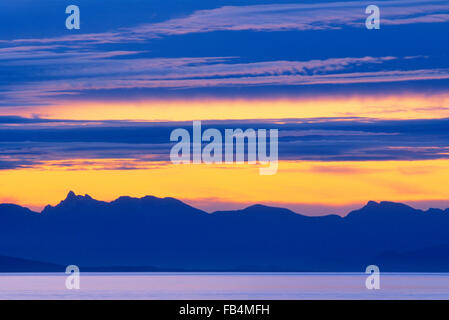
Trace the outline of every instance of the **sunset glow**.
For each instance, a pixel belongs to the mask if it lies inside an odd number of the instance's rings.
[[[411,94],[376,96],[319,97],[296,99],[286,99],[272,98],[260,100],[256,99],[201,99],[130,101],[106,101],[102,102],[80,101],[76,102],[70,101],[59,102],[55,105],[47,106],[23,108],[4,108],[0,109],[0,115],[19,115],[25,117],[33,117],[37,116],[48,119],[85,120],[128,120],[163,121],[220,120],[253,119],[319,118],[346,117],[362,117],[384,119],[428,119],[449,117],[449,94],[425,95]]]
[[[1,189],[0,202],[14,202],[24,205],[41,208],[48,204],[56,205],[71,190],[81,194],[86,193],[95,198],[106,201],[111,201],[123,195],[138,197],[149,195],[161,197],[172,197],[199,202],[215,201],[241,204],[254,203],[301,204],[329,206],[329,207],[363,203],[369,200],[421,201],[426,200],[440,200],[449,198],[449,190],[445,187],[449,177],[449,160],[411,161],[322,162],[290,161],[282,161],[279,165],[278,174],[271,176],[259,176],[258,171],[259,165],[174,165],[170,163],[154,163],[142,164],[142,168],[130,170],[116,170],[117,165],[128,161],[91,159],[91,164],[86,166],[86,160],[72,160],[80,165],[64,169],[63,163],[53,162],[34,168],[0,171],[1,184],[9,187]]]

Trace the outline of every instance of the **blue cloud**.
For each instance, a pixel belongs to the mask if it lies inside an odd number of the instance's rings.
[[[393,121],[357,119],[324,119],[292,120],[287,119],[283,125],[273,121],[223,121],[203,122],[203,130],[213,127],[223,131],[227,128],[278,128],[280,133],[279,144],[279,155],[281,160],[349,161],[358,160],[417,160],[449,158],[449,119],[427,120],[397,120]],[[95,123],[73,123],[69,128],[63,120],[59,125],[54,121],[50,127],[45,123],[45,119],[37,119],[33,122],[24,121],[20,126],[16,125],[21,122],[16,119],[14,127],[9,127],[10,119],[3,119],[4,124],[0,128],[0,167],[4,169],[36,165],[48,160],[95,159],[131,159],[128,169],[135,167],[141,162],[164,161],[169,159],[170,148],[174,144],[169,141],[170,132],[175,128],[181,127],[191,130],[191,123],[135,123],[115,121],[107,121],[101,124]],[[70,161],[64,165],[70,166]]]
[[[414,0],[381,2],[382,26],[380,30],[365,30],[364,25],[366,2],[305,1],[302,5],[289,0],[279,4],[273,1],[118,1],[77,1],[81,9],[82,26],[80,31],[68,31],[64,26],[66,1],[48,1],[32,2],[20,1],[2,1],[0,26],[0,106],[23,106],[51,104],[58,99],[92,99],[110,97],[114,99],[126,93],[127,99],[176,96],[269,95],[319,94],[323,92],[336,91],[343,93],[383,90],[447,90],[449,71],[449,44],[446,31],[449,27],[448,3],[440,0],[428,1]]]

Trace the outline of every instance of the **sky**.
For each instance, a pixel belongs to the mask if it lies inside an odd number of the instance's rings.
[[[105,1],[93,0],[3,0],[0,4],[0,202],[16,203],[39,211],[47,204],[57,204],[70,191],[109,201],[122,195],[174,197],[208,211],[237,208],[257,203],[286,207],[307,215],[343,214],[372,200],[404,202],[419,208],[449,207],[449,191],[446,187],[449,174],[449,1],[398,0],[370,1],[314,1],[118,0]],[[258,175],[259,166],[250,164],[174,164],[170,162],[170,131],[180,127],[191,130],[192,120],[202,120],[204,128],[262,128],[279,130],[279,167],[275,176]],[[370,3],[380,7],[380,29],[367,30],[365,9]],[[67,5],[80,7],[80,29],[68,30],[65,25]]]

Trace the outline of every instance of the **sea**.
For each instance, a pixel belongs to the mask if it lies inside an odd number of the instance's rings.
[[[79,289],[73,288],[73,279],[67,280],[68,275],[64,273],[0,273],[0,299],[85,299],[92,300],[115,299],[184,300],[276,300],[329,299],[334,300],[357,299],[402,299],[449,299],[449,273],[380,273],[379,289],[368,289],[366,285],[367,274],[361,273],[84,273],[79,274]]]

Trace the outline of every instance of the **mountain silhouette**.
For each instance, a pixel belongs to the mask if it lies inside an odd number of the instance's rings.
[[[160,198],[148,196],[142,198],[122,197],[110,202],[98,201],[87,195],[81,196],[69,191],[66,198],[55,206],[48,206],[40,213],[12,204],[0,204],[0,262],[0,273],[6,270],[29,271],[52,271],[60,266],[75,264],[86,270],[107,271],[177,271],[363,271],[367,265],[376,264],[384,271],[449,271],[449,210],[431,209],[424,211],[399,203],[370,201],[363,208],[351,212],[345,217],[334,215],[314,217],[299,214],[287,209],[266,206],[257,204],[241,210],[221,211],[210,213],[197,209],[173,198]]]
[[[17,258],[11,257],[0,256],[0,272],[60,272],[64,270],[65,267],[54,264],[46,263],[24,259]]]

